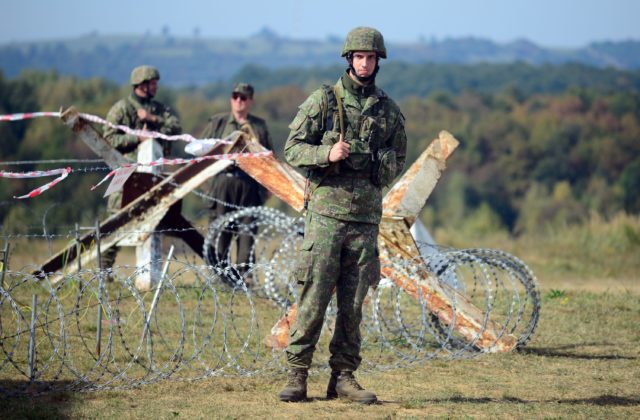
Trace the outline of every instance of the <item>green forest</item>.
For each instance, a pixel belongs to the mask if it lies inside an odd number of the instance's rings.
[[[383,64],[377,84],[398,101],[406,120],[409,165],[443,129],[449,131],[461,142],[422,216],[430,227],[457,228],[480,235],[497,229],[514,236],[544,230],[547,226],[582,224],[594,217],[609,219],[621,213],[640,214],[640,77],[638,72],[593,68],[577,64],[537,66],[525,64],[429,65]],[[69,166],[74,170],[68,179],[36,198],[21,201],[13,198],[51,180],[25,180],[0,179],[0,223],[4,232],[14,234],[56,229],[66,233],[74,223],[90,223],[105,214],[104,189],[90,191],[90,187],[107,174],[101,162],[6,164],[46,160],[89,160],[98,158],[56,118],[44,118],[21,122],[0,122],[1,171],[21,171]],[[171,105],[180,116],[184,131],[198,136],[211,114],[228,109],[228,94],[234,81],[241,80],[254,84],[257,89],[254,113],[267,120],[279,157],[288,132],[287,126],[305,97],[322,83],[333,83],[343,69],[339,67],[270,70],[247,65],[228,82],[180,89],[161,85],[158,99]],[[57,111],[73,105],[81,112],[104,117],[112,104],[128,93],[131,87],[100,79],[80,79],[51,72],[27,71],[12,79],[0,75],[0,114],[36,111]],[[197,217],[198,205],[187,207],[188,216]]]

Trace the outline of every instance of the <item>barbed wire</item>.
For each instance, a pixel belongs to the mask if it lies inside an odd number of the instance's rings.
[[[220,376],[250,376],[278,373],[286,368],[286,358],[282,351],[264,344],[272,328],[298,300],[298,289],[290,280],[295,261],[294,253],[301,240],[302,221],[274,209],[246,208],[224,215],[208,228],[205,249],[214,245],[222,231],[238,235],[252,235],[253,245],[249,262],[234,263],[231,252],[215,265],[199,264],[181,257],[161,260],[167,271],[150,291],[139,291],[135,286],[137,277],[148,275],[150,265],[140,266],[119,265],[107,270],[88,268],[46,274],[46,280],[33,274],[38,267],[25,266],[19,270],[5,270],[0,291],[0,392],[7,395],[35,394],[56,391],[92,391],[130,388],[163,380],[191,381]],[[494,329],[496,341],[513,334],[521,346],[531,337],[537,324],[540,305],[536,277],[522,261],[502,251],[482,249],[459,250],[420,243],[421,255],[412,260],[393,258],[385,266],[398,275],[391,278],[383,275],[379,286],[369,292],[363,309],[362,352],[364,370],[388,370],[424,362],[436,358],[470,358],[482,353],[478,344],[481,335],[490,328]],[[425,272],[436,282],[452,306],[453,319],[447,323],[432,312],[429,291],[414,296],[406,292],[406,283],[425,284]],[[457,330],[456,308],[463,301],[473,303],[483,313],[480,327],[473,337],[463,337]],[[330,303],[315,358],[314,371],[323,370],[329,360],[328,345],[334,327],[336,306]]]
[[[104,163],[104,159],[50,159],[48,160],[33,160],[11,161],[0,161],[0,166],[32,165],[47,164],[51,164],[53,163],[58,164],[81,163]]]

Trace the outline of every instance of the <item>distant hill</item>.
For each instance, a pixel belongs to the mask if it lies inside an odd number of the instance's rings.
[[[198,86],[225,81],[249,64],[271,69],[340,65],[344,62],[339,56],[342,40],[335,37],[319,40],[302,40],[285,38],[266,28],[246,39],[229,39],[181,38],[165,35],[106,36],[95,33],[77,38],[51,41],[13,43],[0,45],[0,70],[7,78],[15,77],[24,69],[53,69],[62,74],[73,75],[81,78],[100,77],[122,84],[127,79],[133,66],[144,63],[159,66],[164,82],[173,86]],[[568,63],[574,62],[600,68],[611,67],[624,70],[640,70],[640,41],[598,42],[576,49],[553,49],[540,47],[526,40],[501,44],[485,39],[469,37],[464,38],[437,40],[423,39],[414,43],[388,43],[389,61],[409,63],[445,63],[462,64],[523,62],[535,65]]]

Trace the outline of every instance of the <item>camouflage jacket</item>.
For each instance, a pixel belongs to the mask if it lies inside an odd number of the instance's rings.
[[[175,135],[181,133],[181,126],[178,118],[169,107],[155,100],[144,100],[133,93],[130,96],[119,101],[113,105],[107,115],[107,121],[117,125],[121,125],[129,127],[133,129],[143,129],[146,123],[146,129],[150,131],[156,131],[168,135]],[[115,148],[129,158],[135,161],[137,157],[135,154],[140,141],[137,136],[127,134],[120,130],[114,129],[110,127],[106,127],[104,131],[104,138]],[[157,118],[157,122],[153,123],[142,121],[138,118],[137,111],[141,107],[152,114]],[[158,140],[163,148],[163,155],[168,156],[171,151],[171,141]]]
[[[295,118],[289,126],[291,131],[285,145],[285,158],[293,166],[309,170],[311,197],[309,203],[310,211],[341,220],[378,224],[382,211],[382,189],[371,181],[372,154],[375,150],[390,147],[396,151],[396,176],[403,170],[406,152],[406,136],[404,128],[404,118],[398,106],[380,89],[375,86],[359,86],[345,73],[333,88],[335,93],[342,101],[345,141],[350,142],[350,157],[333,165],[328,160],[330,149],[337,140],[340,132],[339,116],[336,108],[332,115],[327,115],[327,95],[323,89],[318,89],[301,105]]]
[[[242,129],[242,124],[235,120],[233,114],[229,112],[215,114],[210,118],[200,137],[201,138],[223,138],[228,135],[233,131]],[[269,150],[273,150],[272,142],[265,120],[256,116],[249,114],[247,120],[253,131],[262,145]]]
[[[223,138],[237,130],[243,130],[244,124],[239,123],[230,112],[214,114],[209,120],[200,137],[201,138]],[[269,150],[273,150],[272,141],[265,120],[256,116],[249,114],[247,118],[248,123],[260,144]],[[229,172],[238,172],[244,175],[242,178],[245,182],[253,183],[258,190],[263,203],[266,199],[267,190],[246,174],[239,168],[235,166],[227,170]],[[228,186],[232,182],[222,177],[214,177],[209,183],[210,194],[214,195],[215,187],[216,183],[223,186]],[[244,128],[245,133],[250,130]]]

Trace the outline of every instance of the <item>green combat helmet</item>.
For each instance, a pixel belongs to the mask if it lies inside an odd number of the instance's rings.
[[[376,29],[368,27],[357,27],[350,31],[347,36],[344,46],[342,50],[341,56],[346,56],[349,52],[358,51],[375,51],[380,58],[386,58],[386,50],[382,34]]]
[[[130,79],[131,85],[136,86],[146,81],[149,81],[155,79],[160,79],[160,75],[158,70],[154,66],[144,65],[143,66],[139,66],[133,69]]]

